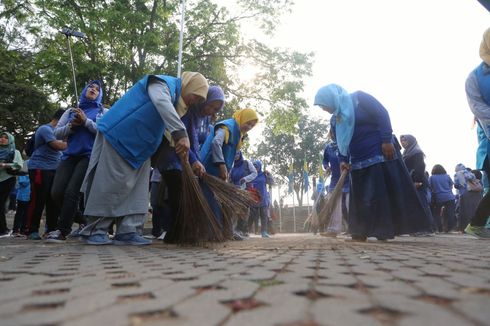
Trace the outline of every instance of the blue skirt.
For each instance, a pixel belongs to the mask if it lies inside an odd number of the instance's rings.
[[[405,165],[401,159],[398,158],[394,160],[378,163],[362,169],[351,171],[350,210],[348,219],[349,231],[353,236],[362,237],[375,237],[380,240],[392,239],[396,235],[430,231],[430,216],[421,202]]]

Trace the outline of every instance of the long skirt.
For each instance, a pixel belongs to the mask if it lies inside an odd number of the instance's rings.
[[[459,204],[458,226],[457,227],[459,231],[463,231],[471,220],[482,197],[482,192],[467,191],[460,197]]]
[[[393,160],[375,164],[371,166],[351,172],[351,187],[348,224],[350,233],[357,237],[375,237],[379,240],[393,239],[396,235],[428,231],[430,227],[430,219],[417,194],[410,176],[402,160],[398,158]]]

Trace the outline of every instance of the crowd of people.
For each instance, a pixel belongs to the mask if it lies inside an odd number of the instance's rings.
[[[50,122],[39,127],[34,133],[32,150],[24,150],[29,159],[25,163],[11,133],[1,132],[0,140],[0,234],[61,243],[70,235],[79,237],[88,245],[146,245],[152,242],[142,233],[150,202],[153,220],[152,237],[173,242],[181,211],[193,199],[182,196],[184,167],[189,165],[197,178],[206,174],[219,178],[253,194],[257,200],[251,205],[248,217],[235,219],[231,226],[225,223],[223,208],[205,182],[199,182],[200,189],[212,213],[216,223],[230,239],[241,240],[260,228],[260,236],[269,238],[271,208],[270,187],[274,181],[270,173],[264,170],[261,160],[246,160],[241,150],[246,135],[259,121],[256,111],[250,108],[239,109],[228,119],[215,122],[216,115],[226,103],[223,91],[219,86],[210,86],[204,76],[196,72],[184,72],[181,77],[147,75],[132,87],[109,109],[104,108],[102,85],[99,81],[90,81],[83,90],[77,107],[55,112]],[[349,93],[339,85],[330,84],[319,89],[313,103],[331,115],[329,139],[324,152],[323,166],[331,176],[328,187],[318,184],[314,205],[316,213],[321,213],[321,206],[332,201],[324,198],[324,192],[333,193],[341,179],[341,191],[325,226],[326,234],[334,236],[346,230],[354,241],[366,241],[370,236],[382,241],[404,234],[418,236],[457,231],[486,239],[490,239],[490,231],[485,227],[490,213],[490,193],[483,194],[489,183],[490,167],[488,156],[490,129],[490,28],[484,34],[480,49],[481,62],[466,80],[466,94],[477,125],[478,146],[476,170],[457,164],[452,178],[439,163],[433,167],[430,175],[426,172],[425,155],[413,135],[394,136],[388,111],[375,97],[362,91]],[[7,226],[5,212],[7,202],[13,188],[17,189],[16,213],[11,231]],[[40,236],[40,221],[44,211],[46,217],[44,235]],[[75,221],[79,226],[73,231]]]
[[[146,76],[137,83],[109,109],[103,106],[102,84],[97,80],[89,82],[83,90],[77,107],[55,112],[50,122],[38,127],[23,153],[28,159],[24,163],[21,152],[15,147],[14,136],[4,131],[0,137],[0,205],[5,208],[0,210],[0,235],[62,243],[70,236],[80,237],[85,243],[93,245],[117,244],[124,245],[144,245],[152,243],[150,237],[171,241],[181,206],[188,204],[182,196],[182,166],[188,162],[197,178],[206,173],[234,183],[240,164],[234,164],[236,156],[243,159],[240,149],[247,134],[259,121],[256,111],[249,108],[240,109],[230,118],[213,124],[215,116],[225,105],[224,93],[219,86],[209,86],[204,76],[195,72],[184,72],[181,78],[162,75]],[[257,160],[249,167],[249,175],[238,180],[238,186],[242,186],[258,195],[256,203],[251,206],[249,220],[239,219],[229,232],[234,240],[243,240],[254,223],[260,218],[263,238],[269,238],[266,208],[271,207],[267,186],[273,183],[269,173],[261,170],[261,162]],[[224,228],[221,208],[204,182],[200,186],[220,227]],[[17,190],[15,219],[11,230],[7,227],[5,214],[7,202],[13,189]],[[149,210],[152,214],[152,234],[145,237],[142,232]],[[40,229],[43,212],[45,216],[44,231]],[[73,230],[74,222],[79,225]]]

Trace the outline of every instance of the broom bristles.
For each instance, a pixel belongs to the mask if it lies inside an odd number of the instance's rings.
[[[233,223],[233,215],[243,219],[248,217],[248,210],[250,206],[254,204],[254,200],[249,192],[241,189],[232,184],[214,176],[205,173],[202,178],[202,179],[208,186],[213,193],[216,199],[221,206],[224,214],[225,219],[229,220],[226,222]]]
[[[321,226],[325,226],[331,218],[333,212],[338,201],[342,198],[341,194],[345,179],[349,171],[343,170],[341,175],[334,189],[329,197],[323,206],[318,215],[319,223]]]
[[[182,183],[181,204],[174,227],[168,240],[175,243],[182,244],[199,244],[210,240],[217,241],[224,241],[225,239],[216,218],[205,197],[188,161],[182,162]]]

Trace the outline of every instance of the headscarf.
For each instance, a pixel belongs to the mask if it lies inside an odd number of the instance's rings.
[[[9,159],[13,159],[15,154],[15,140],[13,135],[7,132],[2,132],[0,135],[7,135],[8,139],[8,144],[4,146],[0,146],[0,159],[1,161],[5,161]]]
[[[415,137],[412,135],[406,134],[408,135],[401,135],[400,138],[401,141],[406,141],[408,144],[407,148],[404,149],[403,155],[403,159],[407,159],[417,154],[422,153],[425,157],[425,155],[419,146],[417,141]]]
[[[187,95],[192,94],[197,95],[205,99],[206,99],[208,92],[208,82],[202,74],[195,72],[183,72],[181,78],[181,95],[178,101],[176,110],[181,118],[187,111],[187,106],[183,99]]]
[[[100,109],[104,108],[103,107],[102,102],[103,92],[101,82],[97,80],[94,80],[85,86],[80,96],[79,107],[82,109],[87,109],[97,107]],[[99,93],[96,99],[94,100],[89,100],[86,96],[88,89],[92,84],[95,84],[99,86]]]
[[[237,123],[240,126],[248,122],[256,120],[259,121],[259,119],[257,113],[252,109],[248,108],[244,108],[237,111],[233,114],[233,118]],[[245,133],[240,132],[240,140],[237,149],[241,148],[242,144],[242,140],[245,135]],[[226,132],[225,137],[225,143],[227,143],[229,138],[229,132]]]
[[[224,107],[225,98],[223,90],[218,86],[210,86],[208,90],[207,96],[205,102],[199,105],[199,111],[200,111],[208,104],[215,101],[221,101],[222,103],[219,109],[220,110]]]
[[[353,101],[348,92],[340,86],[335,84],[330,84],[319,89],[315,97],[314,105],[326,106],[333,109],[334,111],[333,115],[336,116],[336,139],[340,152],[343,156],[347,156],[350,143],[354,132],[355,116]]]
[[[484,32],[482,41],[480,47],[479,54],[481,58],[486,64],[490,66],[490,28],[489,28]]]

